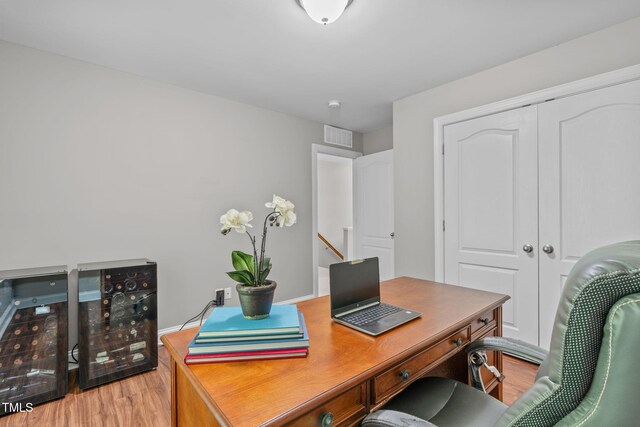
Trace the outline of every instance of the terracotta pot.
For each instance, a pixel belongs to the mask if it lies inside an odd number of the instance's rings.
[[[242,284],[237,284],[236,289],[238,293],[243,315],[246,319],[253,320],[258,320],[268,317],[271,309],[275,290],[277,285],[276,281],[267,281],[265,285],[259,286],[249,286]]]

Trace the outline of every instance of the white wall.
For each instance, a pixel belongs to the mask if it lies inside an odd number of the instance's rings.
[[[383,128],[363,134],[363,154],[366,155],[388,150],[393,149],[393,126],[388,126],[390,127]]]
[[[317,162],[318,192],[318,232],[324,236],[333,246],[345,255],[343,229],[345,227],[353,227],[353,160],[346,158],[324,154],[318,154]],[[339,262],[336,258],[332,262]]]
[[[230,207],[254,211],[256,231],[267,211],[263,203],[270,201],[274,192],[295,202],[299,223],[290,228],[269,230],[268,251],[275,265],[270,276],[279,283],[275,298],[281,300],[312,294],[311,217],[311,144],[323,141],[322,124],[196,92],[0,41],[0,266],[0,270],[61,264],[146,257],[159,262],[159,328],[178,325],[199,312],[207,300],[212,299],[215,288],[235,286],[225,273],[231,269],[230,252],[234,249],[249,251],[248,237],[234,233],[223,237],[219,232],[219,217]],[[361,134],[355,134],[354,148],[361,151]],[[75,332],[72,326],[70,345],[75,343]],[[73,326],[76,314],[74,309],[70,321]],[[235,292],[231,304],[238,304]],[[70,291],[74,302],[76,289]]]
[[[640,63],[640,17],[626,22],[473,75],[400,100],[394,103],[393,114],[393,137],[395,161],[394,173],[395,187],[395,267],[397,276],[406,275],[430,279],[434,278],[434,189],[433,166],[433,119],[440,116],[542,89],[631,65]]]

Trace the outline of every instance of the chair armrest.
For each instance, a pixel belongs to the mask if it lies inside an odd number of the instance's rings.
[[[379,410],[370,414],[362,421],[361,426],[364,427],[437,427],[437,426],[427,421],[409,414],[391,410]]]
[[[501,351],[515,356],[536,364],[540,365],[546,357],[548,352],[541,348],[519,340],[502,337],[486,337],[475,341],[469,344],[466,348],[467,353],[471,354],[475,352],[488,350]]]

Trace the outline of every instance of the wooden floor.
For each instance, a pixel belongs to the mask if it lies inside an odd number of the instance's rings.
[[[0,418],[0,427],[31,426],[36,427],[110,426],[145,426],[164,427],[170,425],[170,369],[168,352],[162,346],[159,350],[159,365],[156,370],[81,392],[75,377],[77,370],[71,371],[69,393],[62,399],[35,406],[31,413],[17,413]]]
[[[503,403],[510,405],[519,398],[522,393],[529,388],[534,382],[538,366],[513,357],[503,356],[503,373],[506,378],[504,382],[503,395]]]
[[[164,427],[170,425],[170,369],[168,352],[162,346],[159,350],[159,366],[156,370],[82,392],[79,389],[74,375],[72,375],[69,394],[64,398],[34,407],[33,412],[10,415],[0,418],[0,427],[29,426],[38,427],[111,426],[145,426]],[[507,378],[504,384],[504,403],[511,404],[525,390],[530,387],[533,382],[537,366],[520,360],[505,356],[503,372]]]

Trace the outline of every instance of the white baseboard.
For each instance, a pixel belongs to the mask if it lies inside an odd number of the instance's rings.
[[[159,346],[163,345],[161,341],[160,342],[160,337],[166,334],[179,331],[182,325],[174,326],[158,330],[158,336]],[[295,298],[275,303],[275,304],[279,305],[284,304],[291,304],[304,301],[309,299],[314,298],[314,295],[306,295],[304,296]],[[189,329],[187,328],[197,327],[201,324],[199,321],[195,321],[188,323],[183,327]],[[204,317],[203,321],[207,319]]]
[[[315,297],[313,294],[309,294],[311,295],[306,295],[304,296],[291,299],[275,303],[276,305],[291,304],[304,301],[311,299]]]

